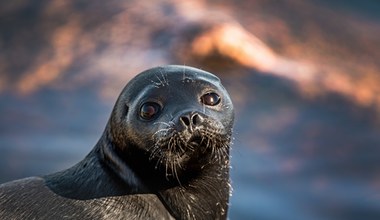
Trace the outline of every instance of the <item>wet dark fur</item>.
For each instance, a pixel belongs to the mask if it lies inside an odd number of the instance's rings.
[[[230,192],[229,173],[229,154],[233,120],[233,108],[230,98],[217,77],[206,72],[193,68],[181,66],[167,66],[148,70],[134,78],[125,88],[116,103],[104,133],[97,144],[84,160],[73,167],[63,171],[42,177],[34,177],[3,184],[0,188],[0,216],[7,218],[28,219],[35,217],[39,219],[60,219],[64,218],[79,219],[213,219],[226,219]],[[148,101],[153,98],[163,106],[161,113],[156,120],[148,121],[140,120],[137,114],[142,101]],[[194,130],[184,129],[177,118],[190,113],[196,112],[202,120]],[[219,106],[208,107],[199,103],[199,96],[210,91],[215,91],[223,98]]]

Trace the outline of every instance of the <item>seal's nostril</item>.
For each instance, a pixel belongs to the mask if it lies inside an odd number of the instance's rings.
[[[197,113],[186,113],[179,117],[179,119],[183,125],[191,130],[192,130],[201,125],[203,121],[203,117]]]
[[[197,121],[198,115],[193,115],[192,120],[193,125],[196,125],[197,123]]]
[[[200,125],[202,123],[203,119],[201,116],[195,113],[195,114],[192,115],[192,124],[196,126]]]
[[[185,116],[181,116],[180,119],[184,124],[184,125],[189,126],[190,126],[190,121],[189,117]]]

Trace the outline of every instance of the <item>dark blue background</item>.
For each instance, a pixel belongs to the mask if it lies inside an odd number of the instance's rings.
[[[82,159],[92,148],[100,137],[118,94],[129,79],[140,71],[158,65],[174,63],[191,65],[211,71],[219,76],[230,93],[236,107],[236,120],[232,153],[232,183],[234,189],[229,212],[230,219],[278,219],[285,220],[308,219],[380,219],[380,92],[379,59],[380,27],[377,1],[239,1],[223,1],[208,1],[196,6],[188,5],[188,15],[173,1],[141,2],[95,1],[90,4],[84,1],[63,4],[58,1],[14,1],[0,4],[0,182],[35,175],[41,175],[67,168]],[[296,73],[291,77],[281,75],[281,71],[272,73],[243,63],[220,52],[205,58],[191,53],[186,40],[191,34],[197,35],[190,17],[197,14],[192,7],[199,9],[195,24],[211,22],[211,26],[226,21],[240,23],[242,28],[259,39],[277,55],[301,63],[307,63],[318,69],[308,85]],[[329,76],[336,77],[333,85],[322,82]]]

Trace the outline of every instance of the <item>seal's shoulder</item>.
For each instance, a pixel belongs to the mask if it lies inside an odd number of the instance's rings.
[[[173,219],[156,195],[152,194],[138,194],[119,196],[115,196],[83,200],[74,199],[63,197],[50,190],[43,178],[39,177],[30,177],[23,179],[17,180],[5,183],[0,185],[0,215],[1,219],[89,219]],[[142,207],[146,208],[146,212],[141,213]]]
[[[24,217],[27,217],[28,210],[32,210],[34,206],[44,205],[43,201],[39,204],[32,202],[32,198],[38,198],[49,190],[44,186],[44,182],[43,178],[37,177],[31,177],[27,178],[8,182],[0,185],[0,216],[10,218],[15,217],[19,218],[20,211]]]
[[[17,194],[20,195],[20,193],[28,193],[26,192],[32,193],[33,189],[35,188],[39,188],[44,185],[44,179],[40,177],[27,177],[29,178],[20,179],[9,182],[4,183],[0,185],[0,204],[2,200],[3,201],[1,198],[9,196],[13,194]]]

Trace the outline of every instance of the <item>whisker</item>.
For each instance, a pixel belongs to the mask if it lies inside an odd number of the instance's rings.
[[[159,124],[163,124],[169,127],[170,127],[170,124],[171,120],[169,123],[165,122],[154,122],[153,125]]]
[[[170,128],[162,128],[164,129],[160,129],[153,134],[152,136],[155,136],[157,133],[162,132],[166,132],[170,130]]]

